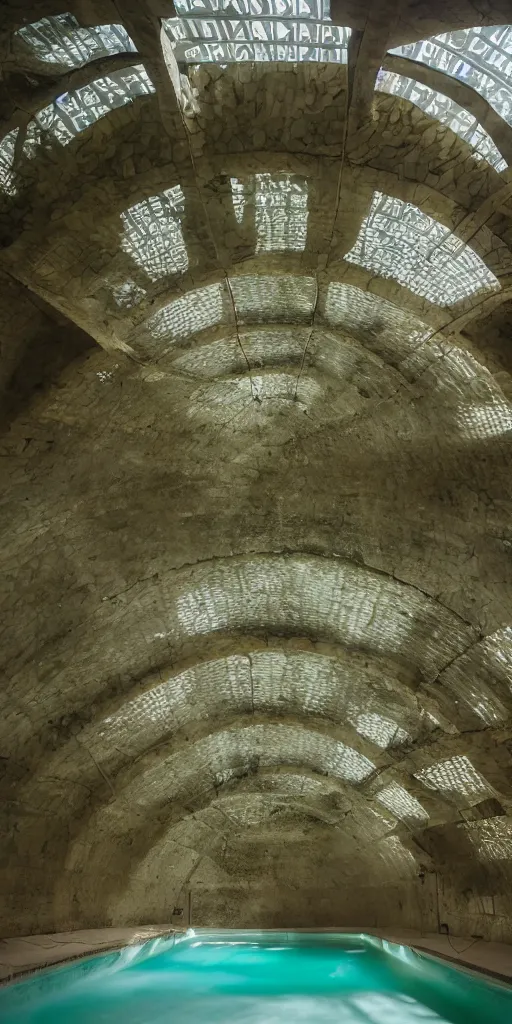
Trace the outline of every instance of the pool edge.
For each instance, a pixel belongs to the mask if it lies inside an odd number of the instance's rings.
[[[0,975],[0,989],[38,974],[65,967],[79,961],[90,959],[132,947],[147,945],[155,939],[185,936],[187,929],[169,925],[155,926],[145,925],[138,928],[126,929],[90,929],[98,935],[97,945],[90,944],[78,952],[69,952],[69,944],[76,944],[80,937],[90,933],[81,931],[0,940],[0,970],[9,971]],[[508,987],[512,986],[512,945],[482,941],[472,943],[470,948],[479,947],[479,953],[489,954],[491,961],[498,953],[506,962],[506,973],[487,963],[476,962],[472,957],[453,956],[447,951],[422,944],[427,940],[436,944],[449,943],[448,936],[434,934],[405,934],[388,929],[366,928],[362,927],[326,928],[219,929],[195,927],[195,933],[242,931],[258,934],[265,932],[281,933],[285,932],[327,934],[357,934],[407,947],[421,955],[441,961],[480,977],[488,978]],[[2,961],[2,947],[18,944],[23,942],[32,947],[32,956],[35,947],[50,953],[50,949],[39,942],[57,937],[60,939],[55,943],[68,952],[55,958],[56,948],[52,948],[53,958],[48,956],[37,963],[9,964]],[[106,943],[107,933],[124,930],[127,934]],[[465,937],[457,936],[457,941],[465,941]]]
[[[131,948],[148,944],[157,939],[170,938],[174,935],[184,934],[186,929],[164,925],[160,926],[142,926],[130,929],[101,929],[81,930],[65,933],[47,934],[0,939],[0,989],[38,974],[65,967],[79,961],[86,960]],[[29,960],[25,963],[9,963],[9,956],[19,957],[19,943],[27,944],[27,956],[34,958],[35,951],[46,952],[47,956],[41,955],[39,960]],[[127,933],[108,941],[108,933],[122,930]],[[98,936],[96,940],[87,940],[82,937],[92,931]],[[83,942],[83,948],[77,951],[68,948],[78,942]],[[52,947],[46,945],[45,940],[57,939]],[[1,959],[7,952],[7,961]],[[14,952],[9,953],[9,947],[14,948]]]

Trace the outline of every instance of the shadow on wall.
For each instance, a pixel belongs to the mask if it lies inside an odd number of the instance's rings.
[[[359,887],[349,884],[338,888],[312,887],[298,891],[294,888],[253,885],[248,887],[210,887],[198,885],[191,890],[190,896],[185,894],[184,913],[191,911],[192,926],[207,926],[221,920],[227,927],[276,927],[297,928],[350,926],[419,928],[423,932],[437,932],[435,885],[435,875],[429,875],[424,886],[415,881],[397,886],[381,886]]]
[[[83,357],[96,346],[94,340],[78,327],[59,315],[57,319],[41,313],[39,328],[29,336],[28,344],[17,353],[18,361],[14,361],[11,375],[0,385],[0,430],[5,429],[16,416],[20,414],[33,399],[40,396],[56,383],[60,375],[67,366],[76,359]]]
[[[259,885],[210,886],[200,883],[182,891],[173,909],[182,910],[182,914],[172,920],[198,927],[215,925],[219,920],[227,927],[275,927],[298,928],[351,926],[364,927],[389,927],[418,929],[423,934],[439,932],[441,922],[448,926],[450,934],[457,936],[480,936],[488,941],[512,943],[512,899],[508,896],[483,896],[468,890],[461,892],[454,882],[435,873],[427,873],[424,880],[419,879],[398,885],[360,887],[349,885],[332,888],[315,887],[298,890],[281,886]]]

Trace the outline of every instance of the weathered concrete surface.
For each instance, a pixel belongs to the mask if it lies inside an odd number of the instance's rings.
[[[392,926],[435,931],[442,920],[456,933],[512,942],[510,893],[512,838],[510,435],[511,184],[461,140],[408,102],[368,89],[357,54],[379,61],[391,42],[385,25],[377,21],[345,68],[326,65],[208,66],[191,72],[200,112],[185,118],[169,85],[108,114],[61,148],[43,142],[35,156],[20,163],[15,192],[1,197],[2,344],[0,374],[11,424],[1,438],[2,766],[1,932],[6,935],[169,921],[174,907],[193,908],[193,923],[254,926]],[[496,277],[497,285],[443,305],[347,259],[377,191],[411,204],[455,233]],[[479,20],[468,4],[452,4],[446,22],[403,8],[407,39]],[[133,9],[127,21],[157,79],[165,72],[151,18],[139,23]],[[259,214],[267,180],[290,182],[298,206]],[[336,20],[363,30],[350,6]],[[307,212],[307,224],[292,221],[295,207]]]

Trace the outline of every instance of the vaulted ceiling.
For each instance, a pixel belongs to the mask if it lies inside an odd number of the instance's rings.
[[[7,0],[0,16],[0,280],[2,664],[1,708],[3,935],[97,925],[192,919],[197,924],[390,924],[469,931],[512,940],[512,567],[510,556],[512,301],[512,29],[508,1],[429,3],[300,0],[82,0]]]

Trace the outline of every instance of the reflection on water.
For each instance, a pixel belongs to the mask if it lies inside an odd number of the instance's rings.
[[[183,1011],[171,1016],[168,1008],[159,1017],[139,1018],[137,1023],[147,1020],[160,1024],[173,1020],[186,1021],[192,1024],[204,1024],[208,1021],[218,1024],[275,1024],[302,1022],[318,1024],[378,1024],[429,1024],[433,1022],[437,1024],[446,1020],[430,1010],[403,997],[387,997],[371,994],[366,996],[343,1000],[324,997],[302,996],[284,996],[262,1000],[245,998],[225,999],[211,999],[208,1003],[191,1001]]]
[[[49,972],[50,985],[40,985],[36,996],[17,1000],[24,984],[0,992],[0,1018],[4,1024],[175,1024],[294,1024],[306,1021],[310,1024],[479,1024],[496,1024],[512,1019],[512,991],[491,986],[437,962],[419,958],[408,949],[388,945],[383,949],[362,936],[337,943],[332,936],[303,936],[286,944],[277,935],[256,939],[242,938],[242,933],[228,941],[192,935],[171,949],[142,961],[135,959],[121,970],[107,957],[99,959],[97,970],[73,981],[59,980],[57,972]]]

